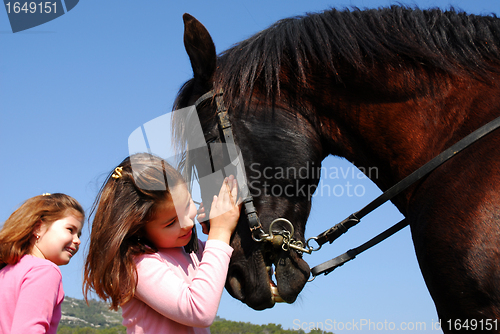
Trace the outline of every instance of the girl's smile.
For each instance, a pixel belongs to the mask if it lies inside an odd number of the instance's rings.
[[[191,230],[185,235],[178,238],[183,239],[187,239],[189,240],[192,234],[192,230]]]
[[[42,223],[37,233],[38,237],[33,248],[32,255],[50,260],[57,265],[66,265],[78,250],[81,242],[79,238],[81,234],[82,224],[81,217],[80,219],[70,214],[63,218],[54,222],[47,227],[47,224]]]
[[[77,249],[72,247],[66,247],[65,250],[69,253],[71,257],[77,252]]]

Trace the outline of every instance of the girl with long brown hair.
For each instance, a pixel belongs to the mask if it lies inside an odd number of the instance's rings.
[[[68,195],[58,193],[36,196],[27,200],[6,220],[0,232],[0,303],[2,310],[0,314],[0,333],[56,333],[61,316],[61,304],[64,298],[61,272],[57,266],[67,264],[78,250],[80,243],[79,239],[84,217],[84,211],[79,203]]]
[[[229,241],[238,221],[240,209],[236,204],[237,186],[233,176],[226,178],[218,196],[214,196],[210,212],[210,229],[206,243],[199,241],[196,237],[194,222],[197,211],[182,177],[179,172],[162,159],[142,152],[127,158],[110,174],[101,189],[93,209],[94,215],[89,249],[84,272],[84,294],[86,299],[92,290],[101,298],[110,302],[112,309],[122,308],[123,323],[127,328],[127,333],[209,333],[209,327],[215,318],[222,293],[232,250]],[[199,212],[203,219],[205,213]]]

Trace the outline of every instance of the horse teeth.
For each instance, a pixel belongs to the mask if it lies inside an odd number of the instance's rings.
[[[266,266],[266,269],[268,273],[270,283],[272,286],[276,286],[276,285],[273,280],[274,271],[272,266]]]
[[[271,284],[270,289],[271,287],[272,297],[273,301],[276,303],[281,303],[285,301],[280,297],[280,296],[278,292],[278,288],[275,286]]]
[[[270,277],[274,274],[274,270],[272,266],[266,266],[266,269]]]

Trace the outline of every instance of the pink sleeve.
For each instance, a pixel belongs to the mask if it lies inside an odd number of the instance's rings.
[[[56,304],[61,303],[64,297],[64,293],[62,287],[62,276],[58,268],[50,266],[38,266],[33,268],[24,276],[16,306],[11,331],[13,333],[29,333],[31,334],[48,333]]]
[[[176,322],[193,327],[209,327],[215,318],[224,286],[229,262],[233,249],[225,243],[217,240],[207,240],[202,259],[197,271],[190,284],[176,274],[169,266],[157,259],[149,257],[142,260],[137,266],[138,274],[138,285],[136,291],[136,297],[164,316]]]

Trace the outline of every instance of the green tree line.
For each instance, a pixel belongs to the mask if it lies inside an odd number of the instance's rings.
[[[101,301],[89,300],[87,305],[85,301],[69,297],[66,297],[62,305],[62,318],[57,331],[58,334],[126,334],[126,328],[121,323],[122,319],[121,312],[111,311],[108,304]],[[252,334],[256,333],[261,334],[334,334],[330,332],[319,330],[312,330],[306,333],[303,329],[295,330],[283,329],[281,325],[277,324],[258,325],[247,322],[241,322],[231,321],[217,317],[215,321],[210,328],[212,334]]]
[[[230,321],[220,318],[214,322],[210,328],[212,334],[332,334],[334,333],[320,330],[311,330],[309,333],[302,330],[291,330],[283,329],[281,325],[272,324],[262,325],[256,325],[251,323]],[[79,328],[64,326],[59,326],[57,333],[60,334],[126,334],[126,330],[124,326],[118,324],[117,326],[99,329],[88,327],[83,327]]]

